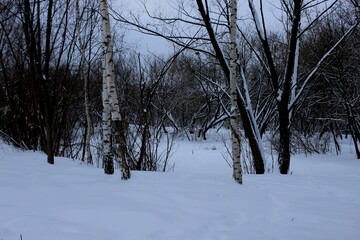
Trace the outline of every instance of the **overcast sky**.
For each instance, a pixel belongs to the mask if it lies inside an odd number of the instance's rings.
[[[130,12],[140,15],[142,20],[145,22],[150,20],[144,11],[143,3],[145,3],[150,13],[158,12],[165,13],[175,12],[173,8],[177,6],[177,0],[130,0],[132,1],[124,0],[110,0],[114,10],[126,15]],[[126,30],[125,38],[126,44],[133,46],[140,52],[144,53],[151,52],[159,54],[163,53],[164,54],[171,53],[172,49],[172,45],[166,41],[158,37],[148,36],[139,33],[135,31]],[[279,1],[264,0],[265,10],[265,14],[267,21],[268,27],[272,28],[273,27],[279,24],[274,16],[277,11],[273,4]],[[238,11],[238,17],[241,18],[248,17],[250,13],[248,7],[247,0],[239,0]],[[196,11],[196,0],[184,0],[189,4],[193,4],[194,11]],[[258,2],[257,0],[253,2]]]
[[[182,0],[111,0],[112,8],[122,14],[126,15],[131,12],[137,15],[141,16],[141,20],[145,23],[150,20],[144,11],[143,2],[144,2],[151,13],[159,12],[163,14],[170,14],[168,13],[176,14],[176,10],[177,2]],[[166,41],[158,37],[149,36],[133,31],[126,30],[125,35],[125,41],[129,46],[133,46],[138,51],[143,53],[152,52],[157,54],[162,53],[166,55],[172,51],[172,45]],[[279,0],[263,0],[266,23],[266,27],[273,30],[282,27],[279,21],[281,13],[279,10],[280,6]],[[247,0],[238,0],[238,19],[249,19],[250,13]],[[184,0],[194,12],[194,15],[197,10],[195,0]],[[254,3],[258,5],[259,0],[254,0]],[[248,20],[248,24],[252,24],[252,20]],[[190,4],[194,4],[191,8]],[[119,24],[117,24],[120,28]]]
[[[125,42],[128,47],[133,49],[138,52],[145,54],[150,53],[168,55],[171,51],[171,44],[162,38],[146,35],[133,30],[125,29],[123,25],[119,23],[113,22],[112,25],[115,25],[121,32],[125,34],[124,38]],[[114,10],[115,10],[122,14],[127,15],[131,12],[137,15],[140,15],[144,23],[149,20],[147,16],[144,12],[142,1],[144,0],[111,0],[110,2]],[[150,12],[154,12],[160,6],[166,6],[168,1],[166,0],[145,0],[147,6]]]

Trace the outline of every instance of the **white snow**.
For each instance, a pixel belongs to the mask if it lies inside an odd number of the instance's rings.
[[[266,174],[261,176],[251,175],[244,175],[244,185],[238,185],[232,179],[231,170],[221,155],[224,148],[222,142],[211,136],[209,141],[179,141],[173,157],[176,171],[167,173],[145,172],[133,172],[131,180],[121,181],[119,170],[112,176],[105,176],[101,169],[93,168],[65,158],[57,158],[54,166],[46,164],[46,157],[43,153],[17,150],[0,143],[0,240],[19,240],[21,235],[23,240],[163,240],[224,240],[245,239],[302,240],[337,239],[356,240],[360,239],[360,162],[350,152],[350,146],[346,142],[341,156],[332,155],[294,156],[292,164],[292,175]]]
[[[265,40],[265,35],[263,27],[259,19],[259,17],[254,4],[253,1],[254,0],[248,0],[249,6],[250,9],[253,17],[254,22],[260,38],[262,39],[260,40]]]

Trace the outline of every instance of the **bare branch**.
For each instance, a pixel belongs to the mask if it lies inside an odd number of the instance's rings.
[[[297,102],[312,78],[316,73],[320,67],[324,62],[331,54],[342,42],[346,40],[346,39],[355,29],[358,26],[360,22],[359,20],[356,24],[349,28],[341,38],[327,51],[313,68],[310,72],[305,78],[301,87],[297,93],[293,101],[289,105],[289,109],[292,109]]]

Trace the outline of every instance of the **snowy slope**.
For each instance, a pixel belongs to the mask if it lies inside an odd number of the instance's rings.
[[[176,171],[167,173],[133,172],[133,178],[128,182],[121,181],[119,172],[113,176],[105,176],[100,169],[92,168],[64,158],[57,158],[54,166],[47,165],[44,153],[22,152],[1,144],[0,149],[0,240],[19,240],[21,234],[23,240],[184,240],[209,240],[258,239],[290,240],[333,239],[360,240],[360,161],[356,160],[353,154],[344,153],[340,156],[329,155],[314,155],[310,157],[295,156],[292,166],[293,175],[266,174],[262,176],[248,175],[244,176],[244,186],[237,185],[231,178],[231,170],[221,155],[222,143],[214,141],[183,142],[179,142],[173,157]]]

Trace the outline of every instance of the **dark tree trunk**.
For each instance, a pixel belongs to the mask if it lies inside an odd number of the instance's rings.
[[[264,29],[259,29],[262,26],[256,25],[257,31],[262,45],[269,70],[274,95],[274,99],[278,99],[277,106],[279,122],[279,135],[280,133],[278,164],[281,174],[287,174],[289,170],[291,153],[290,155],[290,113],[289,104],[292,91],[293,78],[297,78],[294,74],[296,66],[297,56],[298,37],[301,15],[302,6],[303,0],[294,0],[291,16],[289,16],[289,20],[291,20],[290,42],[288,48],[288,56],[286,60],[286,66],[284,78],[281,85],[280,76],[277,71],[272,51],[269,44],[266,34],[264,34]],[[256,11],[253,4],[252,5],[249,0],[249,5],[253,15],[254,20],[257,18]]]
[[[45,50],[43,51],[41,43],[41,11],[40,2],[36,2],[36,5],[32,5],[29,0],[25,0],[24,3],[23,24],[26,43],[29,57],[31,77],[30,90],[31,88],[31,97],[36,113],[38,130],[40,134],[42,148],[48,156],[46,161],[50,164],[54,164],[54,113],[52,95],[50,92],[53,86],[53,81],[50,77],[50,64],[52,53],[51,45],[53,9],[53,0],[48,0],[45,39]]]
[[[113,127],[114,130],[115,128],[115,140],[117,147],[117,149],[116,149],[120,156],[121,171],[122,171],[121,177],[123,180],[127,180],[131,178],[131,173],[129,165],[127,159],[127,151],[128,153],[126,140],[127,138],[128,124],[126,120],[115,120],[117,121],[112,121]]]
[[[358,138],[357,140],[355,136],[352,137],[353,139],[354,144],[357,157],[357,159],[360,159],[360,150],[358,145],[360,142],[360,141]]]
[[[264,161],[259,145],[260,144],[257,140],[256,136],[254,134],[254,127],[258,127],[252,125],[250,119],[248,111],[246,110],[246,106],[239,95],[240,94],[238,91],[238,106],[240,114],[241,119],[243,123],[245,134],[249,141],[250,146],[253,156],[255,170],[257,174],[264,174]],[[230,79],[230,72],[229,67],[224,56],[220,47],[216,39],[215,34],[211,25],[210,18],[208,14],[205,10],[202,0],[197,0],[198,8],[203,20],[213,47],[215,52],[216,57],[225,75],[228,80]]]
[[[44,105],[45,111],[45,117],[46,139],[46,152],[48,156],[48,164],[54,164],[54,152],[53,129],[53,119],[52,98],[50,91],[51,87],[52,79],[50,79],[50,61],[52,53],[51,46],[52,22],[53,4],[53,0],[49,0],[48,3],[47,23],[46,28],[46,33],[45,56],[45,63],[44,70],[43,74],[45,79],[41,80],[45,81],[44,86],[44,94],[46,97]]]
[[[288,174],[289,169],[290,165],[290,155],[291,157],[290,148],[290,139],[289,118],[289,113],[288,106],[287,102],[280,101],[278,109],[279,109],[279,132],[280,136],[279,145],[279,152],[278,161],[279,169],[281,174]]]
[[[114,174],[114,166],[113,159],[111,155],[111,153],[107,154],[109,155],[104,155],[103,157],[104,169],[104,173],[110,175]]]
[[[253,158],[254,166],[256,174],[264,174],[265,170],[264,165],[264,161],[262,153],[258,142],[256,137],[254,133],[254,129],[252,128],[256,127],[251,124],[251,120],[250,119],[249,114],[245,106],[245,103],[241,103],[239,99],[241,98],[239,96],[238,99],[238,107],[240,112],[240,116],[242,121],[245,134],[246,138],[248,139],[252,154]]]
[[[145,122],[143,127],[142,136],[140,151],[139,159],[137,163],[136,169],[139,170],[144,170],[143,167],[143,165],[146,160],[146,146],[149,138],[148,135],[148,124]]]

